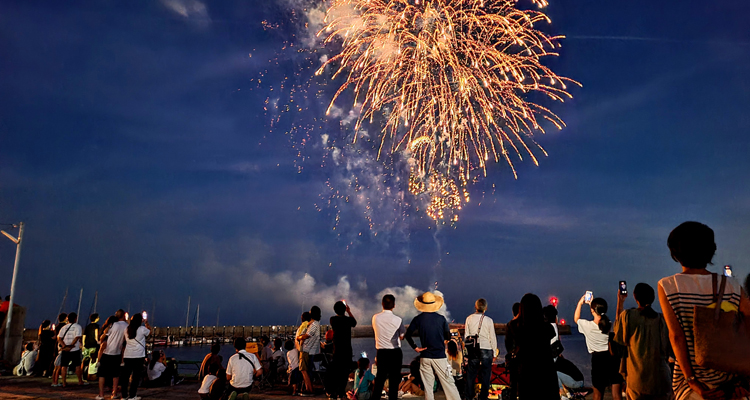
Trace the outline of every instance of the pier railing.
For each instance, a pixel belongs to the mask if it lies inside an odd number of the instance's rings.
[[[298,326],[279,325],[265,326],[251,326],[219,326],[179,327],[152,327],[152,333],[149,341],[165,341],[166,345],[177,344],[185,344],[217,340],[229,340],[237,337],[252,338],[258,338],[264,335],[271,337],[290,337],[295,335]],[[363,338],[374,337],[374,332],[372,326],[365,325],[352,328],[352,338]],[[25,329],[23,337],[24,342],[36,340],[39,332],[35,329]],[[496,335],[504,335],[506,331],[506,324],[494,323]],[[567,325],[557,325],[560,335],[571,335],[571,327]],[[456,329],[463,334],[464,324],[450,324],[451,329]],[[324,332],[331,328],[327,325],[323,325],[320,329]]]

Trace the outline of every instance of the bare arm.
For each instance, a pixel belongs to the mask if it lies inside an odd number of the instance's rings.
[[[578,323],[577,322],[581,317],[581,311],[582,305],[584,302],[585,296],[582,296],[577,304],[576,309],[574,313],[574,322]]]
[[[690,388],[705,398],[709,397],[709,390],[705,385],[694,378],[694,373],[690,359],[685,334],[682,328],[662,286],[658,285],[658,294],[661,307],[669,332],[669,337],[676,360],[689,384]],[[688,380],[691,378],[695,380]]]

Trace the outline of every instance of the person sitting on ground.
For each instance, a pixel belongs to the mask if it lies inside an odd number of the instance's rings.
[[[299,369],[299,350],[295,348],[295,343],[291,340],[287,340],[283,346],[287,350],[286,357],[288,364],[287,375],[288,373],[288,382],[291,387],[292,385],[292,396],[296,396],[299,392],[299,386],[303,379],[302,375]]]
[[[362,357],[357,362],[358,367],[354,374],[354,382],[352,391],[347,393],[347,398],[354,400],[369,400],[372,395],[372,388],[375,377],[369,369],[369,359]]]
[[[34,375],[40,377],[51,377],[54,369],[54,355],[56,347],[56,340],[54,332],[51,328],[51,324],[50,320],[44,320],[39,328],[38,339],[39,346],[37,360],[35,367]]]
[[[694,307],[714,305],[714,293],[718,293],[721,277],[716,276],[716,285],[714,285],[714,274],[707,270],[707,265],[711,263],[716,250],[714,231],[702,223],[689,221],[679,225],[670,233],[667,242],[672,258],[681,265],[681,272],[661,279],[658,284],[658,294],[661,307],[669,332],[670,341],[677,361],[672,378],[672,386],[676,400],[711,398],[742,398],[731,393],[725,393],[725,388],[738,390],[749,385],[748,381],[733,374],[699,366],[695,359],[693,329]],[[736,280],[730,278],[725,281],[724,296],[719,306],[726,311],[730,309],[738,310],[746,316],[750,316],[750,301],[747,294]]]
[[[413,359],[409,366],[410,373],[403,382],[400,383],[398,390],[402,395],[409,394],[421,397],[424,396],[424,388],[421,376],[420,370],[421,364],[419,356]]]
[[[63,388],[67,386],[67,371],[69,366],[74,366],[79,385],[86,385],[89,383],[82,380],[81,359],[81,342],[83,330],[77,322],[77,313],[69,313],[67,318],[69,323],[58,335],[58,340],[61,346],[61,367],[60,374]]]
[[[560,400],[567,400],[573,398],[573,394],[571,394],[570,389],[579,389],[583,387],[584,383],[584,374],[571,362],[561,355],[555,359],[555,368],[557,372]]]
[[[671,351],[666,323],[662,315],[652,309],[651,305],[655,299],[654,289],[646,283],[638,283],[633,291],[634,297],[639,307],[626,310],[619,314],[615,326],[614,341],[627,348],[626,367],[626,383],[627,399],[634,399],[666,400],[671,398],[672,394],[671,385],[671,373],[667,361]],[[627,296],[618,290],[618,301],[621,305]]]
[[[238,394],[250,392],[254,378],[262,376],[263,368],[257,357],[252,353],[246,352],[246,342],[244,338],[240,337],[234,340],[234,347],[236,352],[228,361],[226,373],[226,377],[229,383],[227,389],[227,393],[235,392]]]
[[[35,342],[28,342],[25,347],[18,365],[13,369],[13,374],[16,376],[28,376],[32,375],[34,367],[38,352],[35,346]]]
[[[463,393],[467,390],[466,381],[463,376],[463,362],[464,360],[463,353],[460,349],[456,339],[450,339],[447,344],[446,354],[451,368],[453,378],[459,393]],[[473,388],[471,394],[473,394]],[[482,381],[480,377],[480,382]]]
[[[270,338],[266,335],[262,335],[259,339],[261,345],[259,349],[259,358],[263,367],[267,374],[271,369],[271,365],[273,350],[270,346]]]
[[[217,364],[209,364],[207,373],[202,380],[202,384],[198,391],[201,399],[210,399],[210,392],[212,384],[217,381],[217,377],[219,370],[221,366]]]
[[[272,359],[276,366],[278,375],[283,375],[287,368],[286,357],[282,347],[282,339],[277,337],[273,341],[273,348]]]
[[[98,323],[99,319],[99,314],[95,313],[90,315],[90,323],[85,327],[82,341],[83,345],[82,354],[82,360],[81,365],[83,370],[88,370],[87,374],[91,375],[91,365],[93,364],[95,369],[95,355],[98,351],[98,345],[99,329],[100,327]]]
[[[152,357],[148,365],[147,374],[149,381],[143,386],[150,387],[158,387],[169,386],[173,383],[178,384],[183,380],[179,377],[175,359],[168,359],[165,353],[161,350],[156,350],[152,353]],[[213,365],[217,365],[219,369],[217,371],[221,370],[221,364],[211,364],[209,367]]]
[[[211,345],[210,353],[205,356],[201,364],[199,372],[199,379],[202,381],[205,376],[208,375],[209,370],[211,365],[217,364],[221,367],[223,362],[223,358],[219,354],[221,349],[221,345],[217,342]]]

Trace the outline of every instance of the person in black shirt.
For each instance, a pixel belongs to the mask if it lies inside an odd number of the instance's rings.
[[[349,374],[352,370],[353,354],[351,342],[351,329],[356,326],[357,322],[353,316],[349,307],[343,301],[339,301],[334,304],[334,311],[336,315],[330,318],[330,324],[333,331],[333,353],[331,377],[331,393],[329,393],[331,398],[346,398],[346,385],[348,381]]]
[[[99,319],[99,313],[90,314],[90,323],[85,327],[83,335],[82,364],[82,370],[85,370],[91,362],[95,363],[99,345],[98,340],[100,327],[98,323]]]
[[[446,342],[451,339],[449,325],[445,317],[437,312],[443,304],[443,298],[430,292],[426,292],[416,298],[414,304],[417,310],[421,312],[411,322],[406,331],[405,338],[412,348],[420,354],[420,371],[425,390],[425,400],[434,400],[434,393],[432,389],[436,374],[444,390],[447,400],[460,400],[460,396],[450,371],[451,367],[447,360],[446,351]],[[416,331],[419,335],[421,347],[417,347],[412,336]]]
[[[39,331],[39,350],[36,363],[34,367],[34,372],[35,376],[50,377],[54,369],[53,361],[54,361],[56,345],[56,337],[54,331],[51,330],[51,324],[49,320],[44,320],[40,326]]]
[[[555,334],[551,324],[545,322],[542,311],[541,300],[535,294],[528,293],[522,298],[518,317],[508,324],[505,342],[514,345],[513,351],[518,384],[516,389],[519,400],[560,400],[556,373],[550,343]]]

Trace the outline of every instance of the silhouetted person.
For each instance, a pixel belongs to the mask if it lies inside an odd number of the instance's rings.
[[[339,301],[334,304],[334,309],[335,315],[330,318],[330,325],[334,333],[333,342],[334,346],[333,350],[331,386],[331,397],[346,399],[346,387],[353,360],[353,353],[351,341],[351,329],[355,327],[357,323],[351,312],[349,306],[342,301]]]
[[[517,395],[520,400],[560,400],[556,372],[553,362],[553,358],[550,346],[550,341],[554,336],[554,330],[549,323],[545,322],[542,312],[542,306],[539,297],[528,292],[521,300],[518,316],[508,324],[507,335],[511,337],[510,343],[516,344],[514,350],[516,367],[518,376]]]

